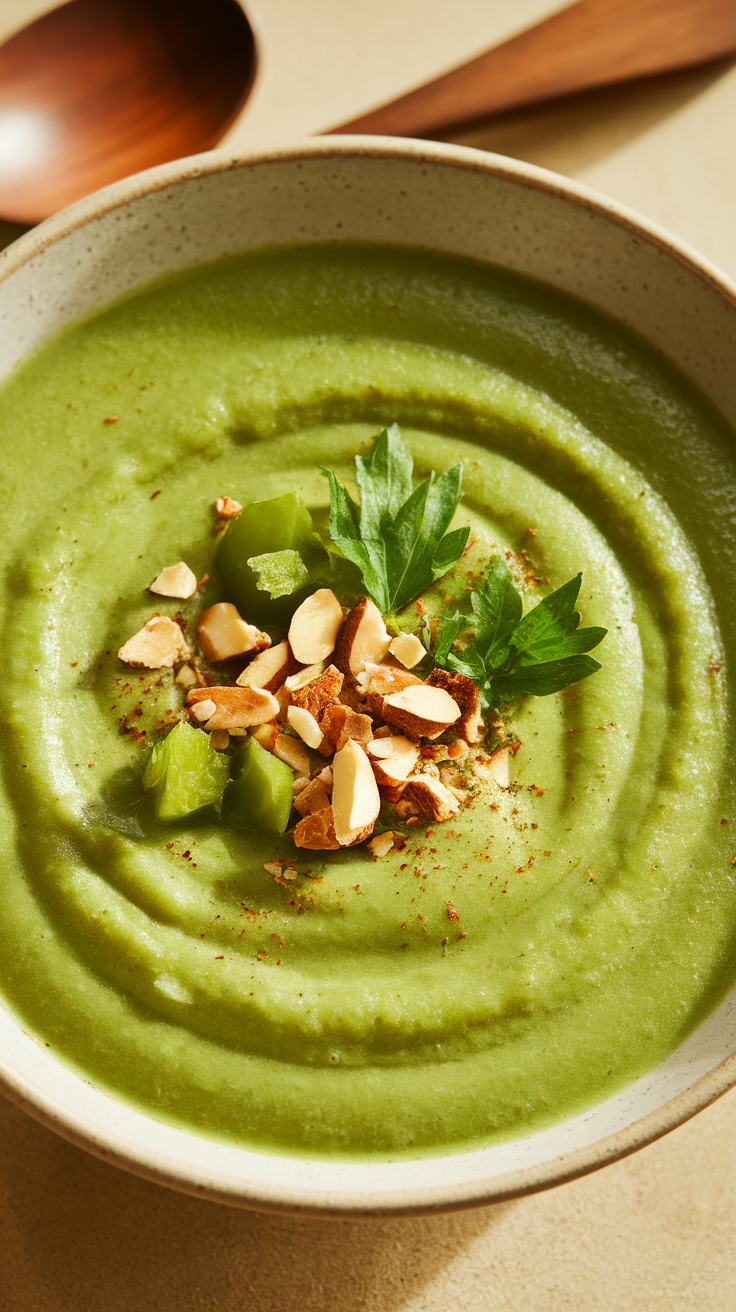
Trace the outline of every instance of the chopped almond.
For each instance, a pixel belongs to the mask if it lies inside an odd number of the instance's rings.
[[[183,664],[175,675],[174,682],[187,689],[198,686],[199,680],[195,670],[190,664]]]
[[[509,748],[503,748],[490,755],[483,753],[476,756],[473,765],[473,771],[477,777],[484,781],[492,781],[502,788],[508,788],[510,783],[509,770]]]
[[[362,744],[367,744],[372,739],[372,722],[369,716],[361,714],[339,703],[334,703],[326,708],[319,721],[321,731],[323,736],[318,750],[327,757],[342,749],[350,739]]]
[[[404,793],[404,799],[414,805],[419,813],[437,822],[447,821],[459,813],[460,806],[458,800],[440,780],[427,775],[414,776],[408,783]]]
[[[369,664],[363,672],[356,677],[357,686],[362,690],[365,708],[374,716],[382,716],[383,698],[411,686],[422,684],[422,680],[405,669],[389,664]]]
[[[291,694],[285,684],[278,688],[274,695],[277,701],[279,709],[277,715],[278,721],[282,724],[287,724],[288,709],[291,703]]]
[[[308,815],[330,806],[330,796],[327,788],[321,779],[317,778],[308,783],[307,787],[300,791],[294,800],[294,806],[301,816]]]
[[[381,662],[387,654],[391,640],[380,612],[372,600],[365,595],[349,613],[341,627],[335,645],[335,664],[345,673],[356,675],[363,671],[367,664]]]
[[[415,738],[421,737],[436,738],[460,718],[460,708],[455,700],[444,689],[420,683],[383,697],[381,713],[385,721],[402,730],[408,737]]]
[[[470,743],[476,744],[483,735],[484,727],[480,709],[478,688],[471,678],[461,673],[435,668],[427,679],[427,685],[445,689],[459,706],[461,714],[460,719],[463,737]]]
[[[315,719],[319,719],[326,707],[336,701],[343,686],[344,676],[334,665],[330,665],[316,677],[296,686],[290,688],[292,706],[305,708]]]
[[[236,683],[240,686],[260,687],[274,694],[283,685],[288,676],[296,671],[297,663],[294,659],[288,641],[285,639],[274,646],[263,650],[253,659],[237,678]]]
[[[215,662],[253,651],[259,651],[271,646],[270,637],[245,621],[232,603],[220,602],[208,608],[199,619],[197,627],[197,638],[201,651],[207,660]]]
[[[296,847],[314,850],[334,850],[340,847],[335,831],[332,808],[328,806],[302,818],[297,824],[294,833],[294,842]]]
[[[469,754],[469,748],[467,743],[462,739],[457,739],[448,746],[448,757],[454,761],[462,764],[467,758]]]
[[[276,756],[287,764],[299,775],[310,774],[310,759],[304,745],[300,740],[285,734],[279,734],[276,738],[273,751]]]
[[[366,845],[376,860],[383,858],[394,848],[394,836],[392,831],[387,831],[379,835],[374,836]]]
[[[192,713],[193,717],[202,723],[210,719],[217,709],[216,702],[209,698],[205,698],[192,707]]]
[[[261,689],[224,686],[192,690],[187,694],[186,703],[196,718],[201,718],[201,707],[214,705],[214,709],[205,726],[208,730],[226,729],[232,731],[266,723],[273,719],[278,709],[278,704],[272,694]]]
[[[390,787],[402,783],[409,777],[419,758],[419,748],[405,737],[396,735],[372,741],[367,748],[378,784]]]
[[[210,737],[210,744],[213,749],[220,752],[226,751],[229,745],[230,736],[227,730],[220,730],[216,729],[211,732]]]
[[[302,791],[310,785],[311,779],[306,775],[303,775],[294,777],[293,786],[293,794],[295,797]]]
[[[350,739],[336,754],[332,762],[333,774],[332,806],[335,832],[340,846],[350,846],[361,841],[369,835],[380,811],[380,796],[369,760],[363,748]]]
[[[419,813],[416,804],[412,801],[402,797],[396,803],[396,812],[400,819],[407,821],[411,818],[417,818]]]
[[[160,669],[173,666],[190,657],[191,652],[183,636],[181,628],[171,618],[155,615],[133,636],[118,650],[118,658],[125,663],[138,668]]]
[[[421,661],[427,654],[425,647],[416,635],[401,633],[391,641],[389,652],[406,668],[411,669]]]
[[[406,786],[406,782],[394,784],[387,784],[381,783],[378,779],[378,771],[374,768],[374,773],[379,783],[379,790],[382,800],[396,805],[402,797]]]
[[[302,664],[310,665],[325,659],[333,652],[338,632],[343,621],[342,607],[331,589],[321,588],[303,601],[293,615],[288,634],[289,641],[295,658]]]
[[[278,729],[275,723],[271,721],[258,726],[252,729],[251,734],[265,750],[273,751],[278,734]]]
[[[309,747],[316,749],[322,741],[322,731],[316,719],[306,708],[292,705],[287,708],[287,721],[289,725]]]
[[[382,697],[401,691],[410,686],[422,684],[422,680],[406,670],[387,664],[368,664],[365,669],[357,678],[358,685],[367,693]]]
[[[220,496],[215,503],[217,515],[222,519],[230,519],[236,517],[242,510],[242,505],[235,500],[227,496]]]
[[[149,586],[148,591],[168,598],[187,599],[193,596],[197,589],[197,580],[195,574],[185,562],[178,563],[164,568]]]

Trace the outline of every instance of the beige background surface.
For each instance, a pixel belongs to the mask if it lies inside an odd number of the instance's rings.
[[[0,1306],[8,1312],[200,1312],[461,1312],[527,1312],[648,1310],[726,1312],[736,1307],[736,1090],[666,1139],[593,1176],[533,1197],[454,1216],[358,1223],[266,1217],[196,1201],[136,1179],[86,1156],[0,1100]],[[727,61],[719,66],[595,94],[546,110],[517,115],[451,139],[512,154],[583,180],[669,227],[736,276],[736,66]],[[226,143],[251,148],[325,129],[425,79],[560,6],[533,0],[322,0],[259,0],[264,52],[261,74],[252,100]],[[52,5],[42,0],[0,0],[0,37]]]

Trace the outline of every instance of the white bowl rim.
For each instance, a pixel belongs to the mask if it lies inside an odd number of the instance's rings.
[[[0,1053],[0,1091],[26,1113],[73,1144],[140,1177],[194,1196],[260,1211],[351,1218],[440,1213],[512,1199],[560,1185],[601,1168],[658,1139],[696,1115],[736,1085],[736,1051],[666,1103],[617,1132],[539,1164],[459,1184],[380,1190],[341,1190],[338,1195],[327,1190],[241,1181],[235,1188],[231,1178],[217,1171],[203,1173],[164,1152],[146,1149],[106,1126],[104,1135],[90,1129],[88,1122],[68,1107],[61,1108],[49,1094],[17,1068],[8,1068]],[[308,138],[255,152],[210,151],[149,169],[107,186],[50,217],[0,253],[0,283],[53,244],[92,221],[121,206],[181,182],[216,173],[264,163],[320,158],[364,156],[453,165],[462,169],[510,179],[574,202],[649,242],[671,256],[736,309],[736,285],[719,267],[660,225],[583,184],[528,163],[477,149],[421,140],[349,135]]]

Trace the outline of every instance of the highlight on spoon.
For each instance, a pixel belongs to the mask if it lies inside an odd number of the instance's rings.
[[[13,35],[0,48],[0,217],[24,224],[34,223],[88,193],[139,170],[214,147],[245,104],[254,80],[258,55],[252,26],[239,0],[70,0]]]

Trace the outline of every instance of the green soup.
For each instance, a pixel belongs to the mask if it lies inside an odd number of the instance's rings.
[[[658,353],[588,307],[490,267],[386,247],[313,246],[260,252],[184,272],[128,296],[59,335],[15,372],[0,391],[3,472],[2,878],[0,882],[0,982],[9,1007],[63,1060],[100,1086],[171,1122],[262,1149],[363,1156],[455,1150],[530,1131],[603,1098],[656,1065],[720,1000],[734,976],[736,817],[728,672],[736,639],[734,434]],[[600,673],[559,695],[524,702],[513,725],[521,741],[508,791],[492,786],[456,822],[413,830],[407,849],[375,862],[364,849],[299,854],[297,879],[276,881],[263,862],[295,854],[291,842],[219,826],[158,827],[140,783],[149,746],[182,705],[170,671],[134,671],[118,662],[116,649],[156,611],[192,620],[221,595],[215,576],[191,603],[152,598],[144,590],[163,566],[184,558],[199,575],[213,570],[213,500],[224,493],[245,503],[298,489],[319,518],[329,501],[321,463],[351,481],[353,456],[390,422],[399,422],[419,476],[464,461],[463,515],[472,527],[474,562],[502,549],[526,552],[530,569],[556,587],[582,569],[582,623],[608,627]]]

